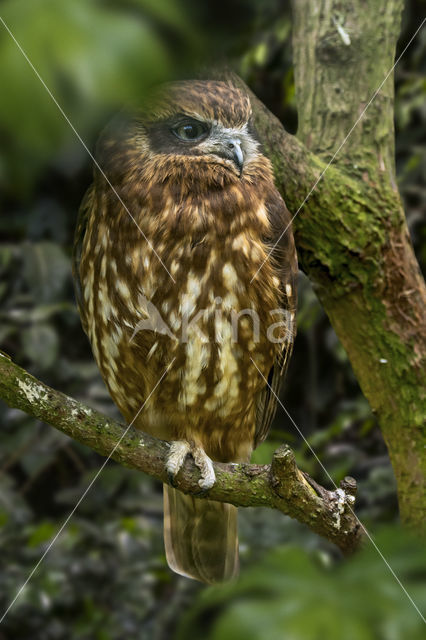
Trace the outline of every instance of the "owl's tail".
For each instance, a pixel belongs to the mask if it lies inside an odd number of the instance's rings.
[[[231,579],[238,574],[239,563],[238,556],[237,508],[232,505],[208,500],[201,500],[182,493],[164,484],[164,538],[167,561],[171,569],[180,574],[207,583],[216,583]]]

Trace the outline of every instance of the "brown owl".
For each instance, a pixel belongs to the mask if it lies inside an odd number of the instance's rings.
[[[291,228],[289,212],[274,185],[270,161],[263,155],[253,127],[250,100],[244,92],[219,81],[184,81],[167,84],[152,91],[138,112],[116,118],[103,133],[98,143],[94,181],[81,206],[74,255],[74,274],[82,322],[108,390],[127,421],[131,423],[143,403],[147,402],[134,423],[136,427],[171,443],[167,466],[171,478],[178,472],[189,452],[201,471],[200,490],[207,491],[216,481],[211,461],[248,462],[252,451],[266,436],[275,412],[275,398],[294,340],[295,289],[297,261]],[[168,564],[178,573],[209,583],[231,578],[238,573],[237,511],[234,506],[186,495],[169,486],[164,486],[164,537]]]

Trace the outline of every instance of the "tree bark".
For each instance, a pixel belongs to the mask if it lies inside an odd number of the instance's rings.
[[[360,547],[364,534],[363,528],[353,510],[356,492],[356,482],[347,476],[336,491],[326,490],[297,468],[293,452],[285,445],[275,452],[271,465],[229,464],[214,463],[216,482],[210,490],[201,492],[199,485],[200,472],[189,458],[176,478],[173,485],[181,491],[195,495],[201,499],[212,499],[240,506],[261,506],[275,508],[307,525],[313,531],[337,545],[346,556]],[[166,483],[171,484],[165,467],[170,444],[131,427],[127,428],[77,401],[49,387],[12,362],[8,355],[0,352],[0,396],[6,403],[50,424],[75,440],[90,447],[101,455],[110,457],[125,466],[140,470]]]
[[[293,223],[301,266],[308,275],[325,310],[348,355],[362,390],[379,422],[395,472],[402,520],[417,530],[425,528],[424,457],[425,392],[426,386],[426,289],[412,248],[396,183],[394,160],[393,95],[393,65],[403,0],[380,0],[367,4],[362,0],[343,3],[337,0],[298,0],[293,2],[293,46],[299,122],[297,139],[285,132],[276,119],[254,98],[256,127],[274,167],[277,184],[290,210],[297,215]],[[338,149],[390,70],[389,76],[343,146]]]

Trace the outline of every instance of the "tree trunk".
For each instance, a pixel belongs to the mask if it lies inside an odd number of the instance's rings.
[[[334,0],[294,0],[293,5],[294,22],[293,47],[299,121],[298,140],[286,134],[264,108],[257,104],[256,125],[273,162],[278,184],[290,210],[295,214],[325,169],[324,174],[293,222],[301,265],[314,284],[318,296],[349,357],[358,381],[382,429],[397,480],[401,518],[418,530],[424,525],[424,475],[423,471],[426,373],[425,288],[411,245],[395,177],[393,111],[393,65],[403,0],[352,1],[344,3]],[[389,72],[388,77],[355,128],[350,131]],[[351,135],[339,150],[349,131]]]

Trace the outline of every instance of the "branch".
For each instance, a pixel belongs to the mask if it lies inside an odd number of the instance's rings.
[[[275,508],[305,524],[313,531],[337,545],[346,556],[358,548],[363,538],[362,528],[352,509],[355,500],[356,486],[354,479],[346,478],[335,492],[326,490],[297,468],[293,452],[285,444],[275,452],[271,465],[233,464],[214,463],[217,481],[210,491],[200,493],[198,482],[200,474],[192,459],[188,458],[176,479],[176,488],[197,497],[231,503],[237,506],[261,506]],[[101,455],[110,457],[124,466],[140,470],[165,483],[169,483],[165,465],[170,445],[132,427],[128,428],[56,390],[49,387],[12,362],[8,356],[0,351],[0,396],[9,406],[19,409],[51,425],[80,443],[88,446]]]

